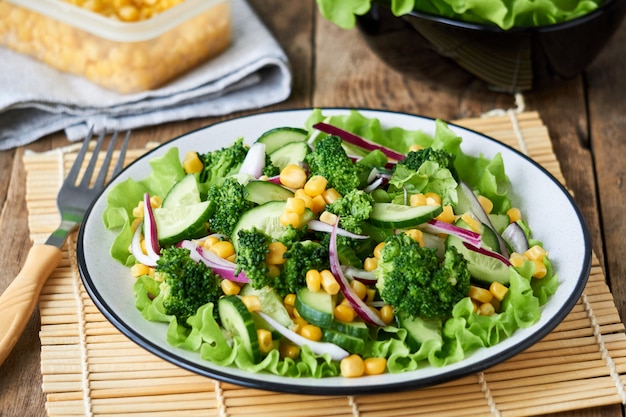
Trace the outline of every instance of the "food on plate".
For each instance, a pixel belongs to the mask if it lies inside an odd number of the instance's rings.
[[[426,366],[440,367],[460,361],[479,348],[492,346],[540,320],[541,309],[559,285],[546,248],[535,239],[522,211],[512,205],[510,184],[500,155],[489,158],[462,153],[461,140],[443,121],[437,120],[434,135],[392,127],[382,127],[377,119],[368,119],[357,111],[327,117],[322,110],[313,110],[304,127],[276,127],[247,145],[241,137],[219,150],[193,150],[181,156],[176,146],[149,162],[153,170],[143,180],[126,179],[108,191],[104,223],[116,236],[110,255],[131,269],[136,307],[147,320],[167,323],[167,341],[173,346],[195,351],[205,360],[254,372],[266,372],[289,377],[350,377],[410,371]]]

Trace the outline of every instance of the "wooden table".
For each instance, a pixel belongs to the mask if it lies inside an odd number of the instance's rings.
[[[608,46],[582,76],[546,90],[524,94],[526,109],[537,111],[547,126],[568,185],[573,190],[590,228],[593,248],[603,267],[621,316],[626,318],[626,262],[623,254],[626,230],[622,211],[626,205],[624,156],[626,152],[626,79],[622,76],[626,65],[626,20]],[[408,112],[449,120],[478,116],[492,109],[516,107],[513,96],[490,91],[479,81],[447,75],[445,80],[416,80],[392,71],[370,52],[356,30],[346,31],[337,28],[320,17],[313,0],[302,2],[289,2],[278,0],[249,0],[252,5],[286,51],[292,63],[294,76],[293,92],[288,100],[265,110],[328,106],[377,108]],[[25,149],[43,151],[68,144],[63,134],[57,133],[23,148],[0,152],[0,228],[3,232],[0,241],[0,291],[4,290],[20,269],[30,246],[25,200],[25,173],[21,162]],[[13,352],[0,368],[0,416],[45,416],[45,398],[41,391],[39,317],[35,313]],[[220,119],[208,118],[168,124],[134,131],[134,144],[150,141],[164,141]],[[622,416],[622,407],[618,405],[566,413],[572,416]]]

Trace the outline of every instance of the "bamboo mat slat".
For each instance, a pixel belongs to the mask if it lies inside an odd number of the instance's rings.
[[[278,393],[252,389],[212,380],[179,368],[142,349],[117,331],[97,310],[83,287],[76,267],[74,235],[64,248],[63,260],[44,287],[40,297],[42,387],[45,397],[48,416],[198,416],[246,416],[297,417],[348,416],[374,417],[381,416],[493,416],[512,417],[537,415],[626,402],[626,333],[595,254],[588,283],[583,294],[566,319],[541,341],[514,357],[485,371],[439,385],[412,391],[376,395],[325,397]],[[55,200],[58,189],[76,154],[77,146],[45,153],[27,152],[24,156],[27,178],[27,202],[31,240],[41,244],[59,221]],[[456,123],[495,138],[527,154],[540,163],[560,181],[564,182],[559,163],[553,152],[548,131],[536,112],[509,113],[492,117],[458,120]],[[129,149],[126,162],[139,158],[147,149]]]

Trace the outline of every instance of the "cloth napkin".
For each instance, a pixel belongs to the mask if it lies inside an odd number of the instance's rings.
[[[5,150],[32,142],[50,133],[64,130],[69,140],[74,141],[84,138],[92,125],[95,133],[131,129],[191,118],[225,115],[238,111],[260,108],[286,100],[291,92],[292,77],[288,59],[282,49],[245,0],[232,0],[232,43],[226,51],[159,89],[124,95],[105,89],[80,77],[63,73],[31,58],[0,47],[0,150]]]

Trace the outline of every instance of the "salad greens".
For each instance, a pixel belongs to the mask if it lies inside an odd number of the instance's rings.
[[[198,352],[202,359],[221,365],[291,377],[328,377],[341,375],[340,360],[324,348],[331,342],[347,354],[386,358],[386,372],[399,373],[430,366],[439,367],[460,361],[479,348],[496,345],[519,329],[531,326],[541,317],[541,308],[556,290],[559,282],[546,253],[539,262],[546,272],[537,276],[537,262],[512,260],[524,249],[543,246],[532,235],[530,226],[521,219],[512,219],[505,213],[512,208],[509,183],[501,155],[489,158],[464,154],[461,149],[462,140],[442,120],[435,120],[435,134],[381,126],[381,122],[355,111],[330,116],[315,108],[304,125],[306,157],[292,165],[311,162],[308,178],[318,175],[335,155],[352,168],[334,174],[335,188],[344,187],[339,197],[315,212],[307,205],[302,224],[282,225],[275,223],[296,191],[280,184],[281,177],[262,177],[263,168],[272,164],[272,155],[261,154],[256,143],[242,153],[241,138],[236,140],[237,158],[228,147],[211,152],[196,151],[204,169],[194,174],[186,171],[176,146],[150,161],[151,173],[139,182],[129,178],[109,190],[103,222],[116,236],[110,254],[119,262],[131,268],[147,256],[137,254],[136,240],[141,234],[161,251],[150,273],[138,274],[134,286],[135,305],[146,320],[167,323],[167,341],[173,346]],[[137,206],[150,195],[164,197],[163,209],[143,206],[144,213],[157,219],[157,227],[165,221],[163,216],[177,217],[175,195],[191,207],[209,200],[209,208],[196,220],[167,218],[171,224],[184,223],[189,236],[174,244],[159,244],[156,233],[138,226]],[[282,300],[294,294],[300,315],[323,330],[323,343],[303,343],[297,356],[284,356],[278,348],[298,326],[298,319]],[[308,270],[330,270],[339,287],[339,293],[309,290],[305,275]],[[500,301],[486,301],[495,311],[483,314],[467,288],[486,290],[495,280],[507,293]],[[229,280],[260,300],[262,314],[252,313],[239,305],[241,297],[226,295],[220,283]],[[225,260],[212,255],[202,248],[203,239],[232,242],[235,254]],[[357,314],[354,326],[334,318],[332,309],[344,298]],[[416,208],[409,204],[413,195],[439,195],[442,203]],[[271,329],[271,348],[261,352],[258,329]],[[284,267],[267,261],[276,247],[284,247]],[[349,287],[357,280],[377,295],[362,297]],[[494,204],[489,213],[478,207],[478,195]],[[383,242],[378,266],[365,267]],[[392,306],[395,318],[383,322],[383,306]],[[502,237],[517,233],[516,238],[499,247]],[[443,205],[455,211],[446,223]],[[222,176],[206,175],[216,171],[213,164],[221,164]],[[336,217],[334,222],[323,222],[321,213]],[[211,229],[211,218],[220,224],[219,233]],[[477,218],[478,232],[465,223]],[[418,229],[423,240],[408,238]],[[256,159],[256,169],[249,169],[252,159]],[[382,155],[403,156],[399,161]],[[198,240],[199,230],[209,237]],[[181,181],[193,174],[196,181]],[[407,299],[421,305],[413,309]],[[279,186],[278,195],[267,192]],[[259,193],[251,186],[264,186]],[[374,314],[371,306],[382,309]],[[177,274],[188,274],[179,280]]]
[[[515,27],[540,26],[563,22],[582,16],[596,9],[602,4],[603,0],[461,0],[429,0],[425,1],[413,0],[387,0],[378,2],[388,6],[395,16],[400,16],[416,11],[468,22],[495,25],[505,30]],[[320,11],[324,17],[342,28],[349,29],[355,26],[355,16],[367,13],[370,9],[373,0],[317,0]]]

